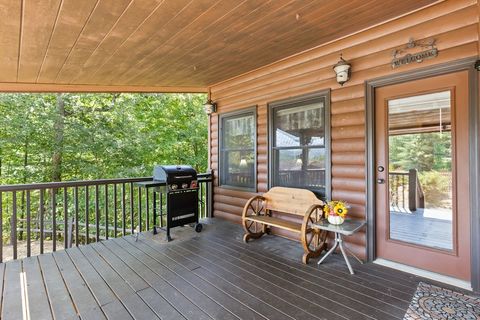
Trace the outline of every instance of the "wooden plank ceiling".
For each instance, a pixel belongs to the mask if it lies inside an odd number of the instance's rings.
[[[15,0],[0,0],[0,82],[15,84],[57,84],[100,86],[184,87],[201,89],[313,47],[390,19],[437,1],[434,0],[241,0],[45,0],[39,1]]]

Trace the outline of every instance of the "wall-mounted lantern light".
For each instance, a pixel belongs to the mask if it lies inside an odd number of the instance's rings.
[[[335,64],[333,68],[336,74],[336,79],[339,84],[342,85],[350,79],[351,70],[351,66],[348,62],[343,59],[342,55],[340,55],[340,60]]]
[[[216,103],[209,99],[204,105],[204,109],[207,114],[207,115],[211,115],[213,113],[217,111],[217,105]]]

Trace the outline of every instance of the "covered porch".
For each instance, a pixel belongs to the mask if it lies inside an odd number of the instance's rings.
[[[206,219],[204,231],[199,234],[187,227],[173,231],[174,242],[165,243],[163,234],[153,235],[149,232],[142,233],[136,242],[132,235],[4,263],[0,265],[2,297],[2,319],[70,319],[219,319],[402,319],[420,282],[432,283],[431,281],[372,263],[362,265],[354,263],[356,275],[350,275],[340,255],[326,261],[322,268],[317,268],[316,264],[304,265],[299,261],[303,252],[296,242],[279,237],[271,236],[247,245],[242,242],[243,231],[238,225],[218,219]]]
[[[418,319],[409,312],[427,298],[421,308],[452,317],[479,317],[480,263],[480,178],[480,114],[479,109],[480,31],[479,0],[297,1],[124,0],[3,1],[0,5],[0,92],[205,93],[208,118],[208,172],[199,176],[199,214],[206,227],[200,234],[185,226],[172,230],[173,242],[164,242],[165,234],[152,235],[152,228],[164,225],[162,193],[140,187],[137,183],[153,180],[149,177],[0,186],[0,319],[407,319]],[[448,90],[447,103],[457,124],[436,122],[432,125],[449,134],[451,155],[452,189],[451,221],[446,227],[424,223],[424,210],[391,228],[389,214],[391,194],[389,172],[396,170],[388,163],[388,130],[388,112],[385,101],[434,93]],[[241,227],[244,205],[254,196],[264,194],[276,186],[309,189],[319,200],[341,200],[348,203],[349,217],[367,224],[345,240],[346,244],[365,264],[350,259],[356,274],[350,274],[341,256],[335,254],[318,267],[314,258],[309,264],[301,264],[302,248],[293,231],[273,226],[264,238],[245,244]],[[297,226],[306,217],[274,211],[273,215]],[[429,280],[403,271],[415,269],[433,275]],[[404,109],[408,119],[416,118],[410,102]],[[397,264],[395,269],[379,265],[381,259]],[[325,245],[331,246],[332,234],[325,235]],[[331,70],[337,65],[349,67],[341,72]],[[428,156],[439,152],[433,148],[424,152]],[[431,278],[454,280],[442,284]],[[404,184],[393,192],[408,190]],[[443,118],[445,108],[437,108]],[[464,289],[449,284],[460,283]]]

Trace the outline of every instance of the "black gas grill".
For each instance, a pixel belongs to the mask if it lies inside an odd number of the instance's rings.
[[[198,200],[198,187],[197,172],[191,166],[179,165],[167,165],[165,166],[155,166],[153,180],[164,184],[164,190],[162,190],[166,195],[166,228],[167,240],[171,241],[170,232],[170,228],[191,224],[195,224],[195,230],[200,233],[203,226],[199,223]],[[157,231],[154,228],[154,233]]]

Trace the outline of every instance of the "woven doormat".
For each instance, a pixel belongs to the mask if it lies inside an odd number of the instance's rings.
[[[433,320],[451,319],[460,320],[480,320],[480,298],[477,298],[425,283],[420,282],[414,295],[411,303],[404,317],[404,320],[428,319]]]

